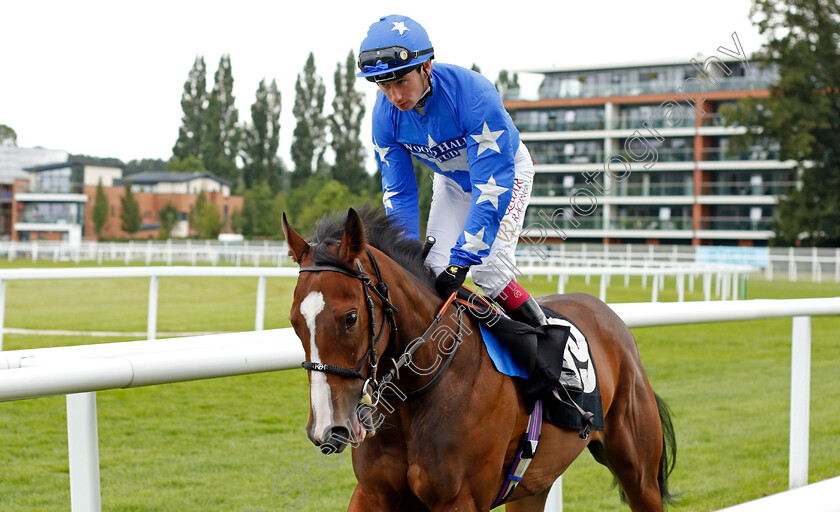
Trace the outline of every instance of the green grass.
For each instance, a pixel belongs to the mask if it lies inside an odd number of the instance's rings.
[[[331,472],[316,465],[317,451],[304,436],[309,401],[305,372],[298,370],[97,393],[103,511],[157,511],[161,510],[280,511],[302,496],[300,490],[278,497],[271,484],[279,476],[292,473],[276,485],[278,492],[298,480],[308,495],[296,511],[344,511],[355,483],[348,453]],[[787,489],[790,358],[790,319],[634,329],[643,361],[655,389],[673,408],[679,448],[672,488],[683,495],[675,511],[709,511]],[[70,509],[64,397],[0,403],[0,445],[5,446],[6,462],[0,484],[0,510],[53,511]],[[51,329],[145,331],[147,279],[9,282],[7,287],[6,326]],[[236,331],[253,329],[256,278],[163,278],[160,286],[159,331]],[[840,475],[840,390],[836,379],[840,368],[839,317],[813,320],[810,458],[811,482]],[[564,511],[624,511],[607,470],[585,453],[564,476]],[[840,296],[840,285],[749,281],[747,298],[779,298]],[[268,279],[266,328],[286,326],[293,280]],[[5,349],[118,341],[123,339],[6,334]],[[607,297],[612,302],[649,300],[651,288],[642,289],[637,277],[626,290],[622,278],[614,278]],[[535,294],[552,293],[557,285],[538,278],[523,284]],[[598,279],[585,286],[583,278],[573,278],[566,289],[598,294]],[[677,299],[672,279],[660,294],[660,301]],[[295,472],[307,462],[314,483]],[[703,299],[700,280],[689,300]]]

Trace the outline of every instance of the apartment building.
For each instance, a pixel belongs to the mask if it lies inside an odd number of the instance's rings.
[[[76,244],[83,239],[112,238],[157,238],[159,226],[159,212],[168,201],[178,210],[178,221],[170,236],[181,237],[189,236],[188,215],[200,192],[204,192],[208,201],[216,205],[223,217],[223,232],[231,232],[230,218],[233,212],[242,208],[243,197],[231,195],[231,183],[208,172],[183,173],[165,172],[146,172],[123,178],[124,167],[81,158],[71,158],[66,161],[24,168],[29,179],[16,179],[12,185],[11,239],[23,241],[36,240],[66,240]],[[137,233],[129,234],[121,229],[121,199],[125,193],[125,181],[132,181],[132,190],[139,205],[142,218],[141,228]],[[92,214],[98,186],[101,182],[108,204],[108,219],[100,234],[95,233]]]
[[[536,171],[531,202],[526,217],[524,235],[532,240],[628,243],[765,246],[772,234],[768,223],[775,213],[779,194],[796,185],[793,161],[779,162],[777,147],[771,142],[734,152],[731,141],[746,131],[745,127],[724,127],[720,107],[749,96],[766,97],[769,85],[778,79],[776,71],[745,62],[712,57],[688,62],[654,62],[567,69],[535,70],[542,77],[538,90],[530,97],[520,90],[506,91],[505,104],[531,153]]]

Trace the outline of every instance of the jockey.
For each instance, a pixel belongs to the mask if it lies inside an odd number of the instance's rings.
[[[360,47],[357,75],[377,84],[380,91],[373,110],[373,143],[382,177],[383,201],[387,213],[411,238],[419,239],[419,215],[418,192],[412,160],[412,154],[434,172],[432,201],[427,226],[427,235],[435,237],[436,243],[428,254],[427,263],[437,276],[435,283],[438,293],[446,298],[460,288],[470,268],[474,282],[503,307],[511,318],[535,326],[547,324],[545,316],[535,299],[515,281],[515,251],[530,196],[534,172],[532,161],[494,85],[480,74],[458,66],[438,63],[432,66],[434,51],[428,35],[421,25],[406,16],[389,15],[372,24]],[[570,390],[582,390],[576,371],[564,367],[562,384]]]

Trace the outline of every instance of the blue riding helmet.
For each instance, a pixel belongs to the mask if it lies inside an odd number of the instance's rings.
[[[408,17],[399,15],[388,15],[371,25],[365,38],[361,44],[357,65],[361,71],[355,76],[363,77],[372,82],[384,82],[397,79],[411,71],[424,62],[433,58],[433,48],[426,31],[420,24]]]

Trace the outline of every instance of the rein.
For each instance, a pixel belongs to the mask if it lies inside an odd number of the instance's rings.
[[[377,283],[373,284],[358,258],[354,260],[359,272],[355,273],[348,269],[336,266],[309,266],[300,268],[299,272],[319,272],[326,271],[339,273],[361,280],[369,317],[370,335],[369,347],[360,364],[355,369],[320,363],[302,362],[300,366],[309,371],[316,371],[336,375],[342,377],[364,380],[363,391],[363,401],[370,398],[367,388],[369,383],[378,400],[371,405],[375,407],[382,395],[392,395],[383,392],[387,384],[399,378],[399,369],[410,362],[412,356],[427,339],[443,318],[443,313],[455,299],[455,293],[450,297],[436,314],[433,321],[423,334],[412,343],[394,363],[394,367],[378,382],[376,378],[379,360],[376,345],[383,336],[386,321],[391,329],[386,347],[392,342],[397,331],[397,327],[394,313],[400,312],[388,298],[389,286],[383,281],[380,269],[371,251],[367,248],[367,253],[372,264]],[[456,351],[452,349],[440,371],[427,383],[417,390],[404,393],[406,399],[418,396],[428,391],[438,383],[450,365]],[[374,304],[371,292],[379,298],[383,305],[383,317],[378,334],[374,336],[375,329]],[[462,308],[458,307],[458,328],[455,348],[461,344],[463,325]],[[368,377],[364,376],[361,372],[367,360],[369,366]]]

